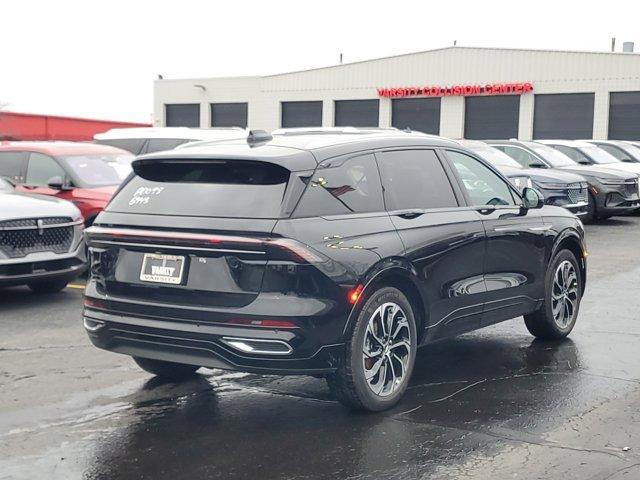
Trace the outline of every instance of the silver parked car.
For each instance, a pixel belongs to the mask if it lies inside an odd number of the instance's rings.
[[[47,196],[19,193],[15,191],[12,183],[0,176],[0,286],[19,285],[27,285],[35,292],[56,292],[63,289],[68,283],[84,271],[86,263],[85,251],[83,239],[83,219],[78,208],[70,202]]]

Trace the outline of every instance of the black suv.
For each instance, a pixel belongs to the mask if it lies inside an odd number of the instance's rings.
[[[133,162],[134,172],[88,231],[90,268],[83,313],[85,328],[95,346],[131,356],[148,372],[175,379],[191,375],[201,366],[268,374],[306,374],[325,377],[337,398],[349,407],[377,411],[393,406],[405,392],[413,369],[417,346],[523,315],[528,329],[535,337],[563,338],[575,324],[586,278],[586,256],[583,227],[576,217],[561,207],[544,206],[539,192],[526,187],[521,195],[497,170],[453,141],[415,133],[395,132],[271,136],[254,132],[246,140],[147,155]]]

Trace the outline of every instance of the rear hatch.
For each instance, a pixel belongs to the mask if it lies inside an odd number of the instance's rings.
[[[123,186],[87,233],[91,254],[91,278],[98,293],[113,301],[199,308],[218,307],[243,307],[252,302],[259,293],[267,261],[292,250],[286,240],[271,238],[271,234],[279,218],[288,217],[304,189],[306,175],[295,173],[277,164],[251,160],[155,159],[150,161],[140,160],[134,163],[135,175]]]

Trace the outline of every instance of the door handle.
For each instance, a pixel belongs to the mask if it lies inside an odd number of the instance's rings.
[[[482,214],[488,214],[494,212],[496,209],[496,207],[492,205],[484,205],[484,206],[476,208],[476,212],[477,211]]]
[[[424,210],[418,209],[406,209],[408,210],[396,211],[391,214],[405,219],[411,219],[416,218],[424,214]]]

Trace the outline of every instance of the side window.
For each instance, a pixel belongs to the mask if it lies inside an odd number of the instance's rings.
[[[137,156],[140,152],[146,139],[144,138],[133,138],[131,139],[117,139],[97,140],[96,143],[113,146],[119,148],[123,149],[132,153]]]
[[[452,187],[440,162],[434,151],[426,150],[402,150],[378,153],[376,155],[379,161],[382,180],[385,190],[385,198],[387,210],[392,211],[410,209],[419,209],[457,207],[458,203],[453,192]]]
[[[573,148],[561,145],[552,145],[555,149],[566,155],[573,160],[579,163],[588,164],[592,163],[587,157],[577,150]]]
[[[25,182],[27,185],[38,186],[47,186],[49,180],[55,176],[59,176],[65,179],[65,172],[53,158],[43,154],[32,152],[34,153],[30,153]]]
[[[5,152],[0,152],[0,177],[7,177],[17,182],[20,178],[23,160],[26,159],[26,152],[8,151]]]
[[[146,153],[150,153],[167,150],[171,150],[180,145],[187,142],[189,140],[181,139],[172,139],[154,138],[150,138],[147,148]]]
[[[301,217],[349,213],[363,213],[384,211],[382,196],[382,188],[374,156],[371,154],[351,158],[338,166],[316,170],[308,185],[295,213],[295,217]]]
[[[610,154],[620,161],[629,162],[633,161],[628,154],[618,147],[606,144],[597,144],[598,147]]]
[[[518,147],[508,146],[501,147],[505,153],[517,161],[521,166],[528,167],[533,164],[540,163],[532,154],[523,149]]]
[[[475,158],[457,151],[447,151],[447,155],[460,176],[473,206],[491,205],[515,205],[520,203],[515,201],[511,189],[505,181],[497,175],[490,169]]]

